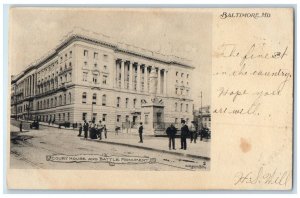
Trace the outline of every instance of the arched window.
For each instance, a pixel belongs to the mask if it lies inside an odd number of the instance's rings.
[[[86,92],[83,92],[82,97],[82,103],[86,104],[86,100],[87,96]]]
[[[104,95],[106,94],[102,95],[102,106],[106,106],[106,95]]]
[[[94,93],[92,99],[92,104],[96,104],[97,102],[97,95],[98,94]]]
[[[177,101],[175,104],[175,111],[177,111],[178,107]]]
[[[69,91],[69,104],[71,104],[72,98],[71,97],[71,93]]]
[[[57,104],[57,97],[55,97],[54,105],[56,108]]]
[[[133,100],[133,108],[136,108],[136,101],[138,100],[134,99]]]
[[[180,108],[180,112],[184,111],[183,110],[183,104],[181,102]]]

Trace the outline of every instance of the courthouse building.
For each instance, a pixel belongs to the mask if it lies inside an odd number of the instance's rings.
[[[194,67],[186,60],[178,57],[165,55],[115,41],[109,37],[77,28],[65,36],[59,44],[46,55],[30,65],[21,73],[11,77],[11,116],[20,119],[38,119],[45,122],[64,123],[78,123],[84,120],[97,122],[101,120],[105,122],[109,131],[114,131],[117,126],[123,128],[128,122],[130,128],[135,128],[140,121],[144,123],[145,133],[154,133],[156,129],[164,129],[167,123],[174,123],[179,124],[181,119],[191,121],[193,117],[192,103],[190,89],[191,78]]]

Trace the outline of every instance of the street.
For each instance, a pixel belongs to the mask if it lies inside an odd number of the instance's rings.
[[[60,169],[103,170],[163,170],[168,171],[175,170],[182,171],[187,170],[192,171],[196,170],[205,171],[209,170],[210,166],[210,160],[186,156],[177,155],[172,153],[160,152],[153,150],[149,150],[121,145],[111,144],[99,141],[89,141],[77,136],[78,132],[73,130],[54,128],[40,125],[40,130],[29,129],[29,124],[24,122],[23,127],[26,131],[21,133],[16,131],[19,122],[13,121],[12,120],[11,131],[11,155],[10,164],[11,168],[29,168],[52,169]],[[118,164],[85,162],[75,162],[69,163],[49,161],[45,160],[47,155],[54,155],[56,154],[66,155],[95,154],[107,156],[147,157],[156,159],[155,163],[133,164]],[[108,134],[108,139],[112,136],[115,134]],[[146,137],[144,141],[148,141]],[[167,138],[165,138],[167,146]]]

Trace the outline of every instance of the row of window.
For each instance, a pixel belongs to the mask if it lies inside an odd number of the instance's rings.
[[[175,94],[178,95],[182,95],[189,96],[189,90],[187,89],[183,90],[185,89],[179,89],[177,86],[175,89]]]
[[[98,84],[100,82],[99,79],[99,74],[97,73],[93,73],[93,83]],[[102,84],[105,85],[107,84],[108,80],[108,76],[106,75],[102,75]],[[88,78],[88,72],[86,71],[83,72],[83,77],[82,81],[87,82]]]
[[[178,112],[176,111],[184,112],[183,105],[184,105],[182,102],[180,105],[180,109],[178,109],[178,105],[179,106],[177,102],[175,102],[175,111]],[[185,108],[185,112],[189,112],[189,105],[187,104],[185,104]]]
[[[56,116],[55,114],[51,115],[53,114],[47,115],[41,115],[37,116],[37,119],[43,122],[48,122],[63,121],[70,121],[70,112],[66,112],[68,113],[59,113],[58,116],[58,120],[56,120]]]
[[[98,121],[97,114],[98,113],[93,113],[92,116],[92,120],[93,122],[97,122]],[[88,113],[84,112],[82,114],[82,120],[89,120],[89,117],[88,119],[87,114]],[[107,114],[102,114],[102,119],[100,119],[104,122],[105,122],[107,118]]]
[[[63,85],[64,83],[71,82],[72,80],[72,74],[70,71],[67,75],[67,72],[64,76],[60,76],[60,78],[56,79],[53,81],[49,82],[39,85],[38,86],[38,94],[53,90],[54,89],[58,88],[58,87]]]
[[[179,77],[184,78],[184,73],[179,74],[178,70],[177,72],[176,70],[176,77],[177,77],[181,76]],[[186,74],[186,79],[189,79],[189,74]]]
[[[87,93],[85,92],[83,92],[82,97],[82,103],[85,104],[87,103]],[[97,104],[97,94],[95,93],[93,93],[92,98],[92,104]],[[102,106],[106,106],[106,96],[104,93],[102,96]],[[121,102],[121,98],[119,97],[117,97],[116,107],[120,107]],[[137,99],[133,99],[133,108],[136,108],[137,106]],[[128,108],[129,102],[129,98],[126,98],[125,101],[125,107]],[[142,98],[141,103],[141,105],[144,101]]]
[[[72,58],[72,51],[70,51],[64,54],[65,59],[63,59],[63,55],[60,56],[60,63],[62,63],[62,62],[67,60],[71,58]]]
[[[85,49],[83,51],[83,55],[85,58],[89,58],[89,51]],[[98,52],[94,52],[92,53],[93,55],[94,60],[98,60],[99,55],[98,57],[99,53]],[[108,55],[107,54],[103,54],[103,60],[107,61]]]
[[[71,104],[72,100],[72,96],[71,93],[68,93],[68,97],[67,99],[67,94],[61,95],[60,94],[57,101],[57,97],[45,99],[43,100],[37,101],[37,108],[38,110],[50,108],[63,105],[70,104]]]

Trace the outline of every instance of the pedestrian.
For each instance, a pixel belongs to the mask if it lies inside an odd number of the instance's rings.
[[[78,136],[81,137],[82,129],[82,124],[80,122],[79,127],[79,132]]]
[[[19,125],[20,132],[22,132],[22,127],[23,125],[22,120]]]
[[[166,132],[169,138],[169,149],[170,151],[172,147],[174,151],[175,149],[176,151],[175,147],[175,138],[177,131],[177,130],[172,123],[167,129]]]
[[[140,140],[139,143],[143,143],[143,124],[144,123],[140,122],[140,126],[138,131],[139,133]]]
[[[87,139],[88,135],[89,124],[88,124],[86,120],[84,120],[83,131],[84,129],[84,138]]]
[[[106,140],[107,138],[107,131],[106,124],[103,125],[103,130],[105,137]]]
[[[196,122],[192,121],[190,127],[189,126],[190,136],[190,142],[191,144],[194,140],[194,143],[196,143],[197,135],[195,123]]]
[[[95,123],[94,124],[94,120],[91,125],[90,136],[91,139],[97,139],[97,127]]]
[[[99,140],[102,140],[102,136],[103,126],[101,122],[101,120],[100,120],[98,125],[97,126],[97,131]]]
[[[181,149],[182,149],[186,150],[187,148],[187,144],[186,140],[189,133],[189,131],[188,127],[185,123],[185,120],[182,120],[181,123],[182,124],[181,131]]]

